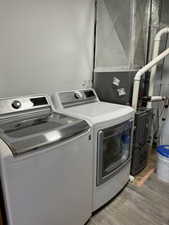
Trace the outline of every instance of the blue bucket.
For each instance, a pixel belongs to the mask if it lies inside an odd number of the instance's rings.
[[[158,158],[157,165],[157,177],[161,180],[165,182],[169,183],[169,145],[162,145],[158,147],[157,148],[157,154]]]
[[[161,155],[165,157],[169,158],[169,145],[162,145],[157,147],[157,152]]]

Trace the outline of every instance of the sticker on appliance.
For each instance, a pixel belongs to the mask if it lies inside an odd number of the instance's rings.
[[[124,88],[119,88],[118,90],[117,88],[118,95],[121,96],[125,96],[126,94],[126,92]]]
[[[113,77],[113,79],[112,84],[116,86],[119,86],[120,84],[120,79],[116,78],[118,77]]]

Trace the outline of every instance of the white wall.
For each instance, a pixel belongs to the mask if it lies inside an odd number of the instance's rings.
[[[92,75],[93,51],[93,37],[94,15],[94,0],[7,0],[0,0],[0,97],[40,93],[51,93],[57,90],[62,90],[80,88],[84,86],[88,86]]]

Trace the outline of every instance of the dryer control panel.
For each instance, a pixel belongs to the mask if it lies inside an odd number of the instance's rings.
[[[98,100],[97,96],[94,90],[92,89],[87,89],[85,90],[78,90],[67,92],[60,92],[59,95],[59,99],[61,103],[64,108],[69,107],[71,107],[75,105],[79,105],[88,103],[93,102],[97,102]]]

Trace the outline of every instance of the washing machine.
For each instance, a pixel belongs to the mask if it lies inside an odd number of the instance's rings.
[[[48,96],[28,96],[24,97],[19,97],[0,100],[0,176],[5,209],[8,225],[84,225],[91,215],[92,207],[92,154],[91,131],[90,127],[85,120],[79,119],[59,113],[53,111],[51,102]]]
[[[92,134],[91,138],[93,143],[93,204],[92,211],[96,211],[98,209],[118,194],[124,187],[127,183],[129,179],[131,161],[133,132],[134,111],[132,107],[121,105],[108,103],[99,101],[98,97],[93,89],[88,89],[86,90],[80,90],[61,92],[57,92],[53,94],[52,99],[56,110],[66,114],[67,115],[75,116],[81,119],[85,119],[92,126]]]

